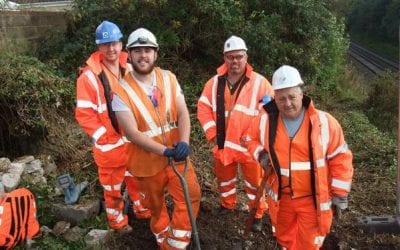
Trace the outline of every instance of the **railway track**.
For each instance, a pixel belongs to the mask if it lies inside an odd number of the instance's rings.
[[[387,70],[395,71],[399,71],[399,63],[389,60],[351,41],[349,48],[348,53],[352,60],[356,61],[364,67],[374,74],[381,74]]]

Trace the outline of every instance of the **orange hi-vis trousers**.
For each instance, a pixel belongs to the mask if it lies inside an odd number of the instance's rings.
[[[214,172],[217,178],[219,191],[220,193],[220,198],[222,206],[232,210],[236,206],[237,198],[237,183],[238,179],[237,175],[238,171],[238,165],[241,165],[242,174],[245,186],[244,187],[246,193],[248,198],[248,203],[249,209],[252,209],[254,205],[258,187],[261,183],[263,171],[259,164],[250,157],[247,158],[239,163],[237,162],[224,166],[222,162],[218,158],[214,157]],[[262,218],[264,213],[267,209],[267,204],[264,196],[262,196],[256,211],[255,218]]]
[[[23,242],[27,239],[32,239],[39,231],[39,224],[36,218],[36,208],[35,199],[32,193],[28,190],[24,188],[20,188],[8,193],[0,205],[0,248],[5,247],[6,249],[10,249]]]
[[[137,219],[146,219],[151,217],[151,213],[149,209],[145,208],[143,205],[144,194],[138,190],[138,186],[139,186],[137,178],[132,176],[128,171],[126,171],[125,176],[125,182],[127,191],[130,198],[133,204],[133,211]]]
[[[145,207],[150,209],[152,217],[151,216],[150,227],[156,238],[157,242],[161,249],[185,249],[190,242],[192,229],[184,196],[184,192],[182,186],[178,177],[173,170],[171,166],[168,166],[155,175],[148,177],[138,177],[139,188],[145,195],[143,203]],[[190,198],[190,203],[195,217],[197,217],[200,204],[201,192],[199,184],[194,170],[192,164],[188,161],[188,168],[185,179],[187,183],[188,190]],[[165,191],[167,191],[172,198],[174,204],[174,208],[172,213],[172,217],[170,220],[165,201]],[[181,174],[183,173],[184,163],[176,163],[176,167]]]
[[[319,235],[318,226],[317,213],[312,196],[309,196],[301,198],[291,199],[290,194],[283,193],[279,205],[279,209],[278,213],[276,231],[275,235],[279,244],[285,249],[289,250],[318,249],[322,246],[322,242],[316,239],[318,238],[325,237],[325,235]]]

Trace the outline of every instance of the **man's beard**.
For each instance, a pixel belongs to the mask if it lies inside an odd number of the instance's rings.
[[[150,66],[146,69],[142,69],[138,67],[135,63],[132,63],[132,66],[135,71],[136,72],[143,75],[146,75],[152,72],[155,66],[155,62],[152,62],[154,63],[148,65]]]

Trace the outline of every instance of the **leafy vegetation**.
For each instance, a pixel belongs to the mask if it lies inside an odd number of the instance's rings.
[[[160,45],[160,65],[175,72],[183,85],[204,82],[209,75],[214,73],[217,66],[221,64],[223,43],[230,35],[235,34],[244,38],[249,48],[250,60],[256,70],[268,76],[281,64],[292,64],[298,67],[311,85],[317,83],[326,88],[332,85],[343,64],[343,56],[347,45],[344,30],[343,20],[335,18],[326,6],[329,1],[315,1],[311,0],[301,1],[245,1],[227,0],[221,1],[207,0],[178,2],[180,1],[136,1],[76,0],[72,11],[68,13],[68,31],[63,35],[57,34],[58,39],[51,39],[52,42],[39,51],[39,58],[51,63],[68,75],[73,75],[76,70],[85,60],[88,54],[95,49],[94,38],[94,30],[101,20],[109,20],[119,25],[126,37],[136,28],[144,26],[156,34]]]

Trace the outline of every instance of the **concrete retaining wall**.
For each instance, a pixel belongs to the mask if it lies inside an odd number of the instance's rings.
[[[25,50],[40,45],[40,41],[47,37],[55,31],[62,31],[66,29],[66,24],[64,16],[65,12],[34,11],[4,11],[0,10],[0,46],[12,50]]]

